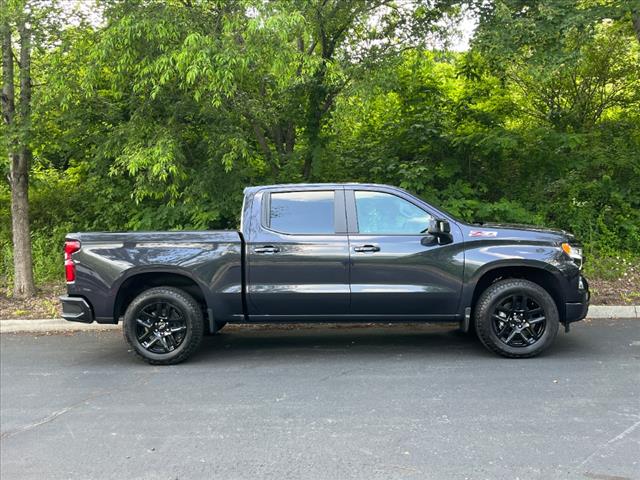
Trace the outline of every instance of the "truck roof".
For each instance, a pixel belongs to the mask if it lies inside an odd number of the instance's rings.
[[[389,188],[389,185],[370,183],[348,182],[341,183],[295,183],[277,184],[254,186],[249,186],[244,189],[245,194],[251,193],[252,194],[263,189],[282,188],[323,188],[332,188],[349,186],[372,187],[382,187]]]

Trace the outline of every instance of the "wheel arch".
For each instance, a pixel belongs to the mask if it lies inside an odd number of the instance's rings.
[[[489,286],[498,281],[504,279],[522,279],[530,281],[545,289],[553,299],[558,311],[559,317],[561,322],[565,321],[564,295],[563,297],[561,284],[556,275],[547,268],[547,264],[540,265],[532,264],[503,264],[487,269],[478,276],[474,286],[471,301],[471,311],[474,312],[479,297]]]
[[[184,291],[193,297],[200,305],[206,319],[209,306],[205,293],[205,289],[192,276],[180,271],[159,270],[155,269],[153,270],[139,271],[132,273],[122,280],[118,286],[113,309],[114,318],[116,321],[123,316],[131,301],[144,291],[156,287],[165,286],[178,288]]]

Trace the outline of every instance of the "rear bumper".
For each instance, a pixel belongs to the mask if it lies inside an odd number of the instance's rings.
[[[583,288],[579,290],[580,294],[580,301],[576,302],[567,302],[565,305],[565,322],[566,324],[579,321],[585,318],[588,311],[590,298],[590,294],[587,280],[583,277],[581,277]]]
[[[90,304],[82,297],[77,297],[63,296],[59,298],[61,299],[63,311],[62,316],[65,320],[84,323],[92,323],[94,320],[94,315]]]

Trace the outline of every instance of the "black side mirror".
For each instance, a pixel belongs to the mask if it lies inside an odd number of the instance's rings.
[[[451,229],[450,228],[450,224],[448,221],[440,219],[434,219],[430,221],[430,223],[426,233],[428,233],[435,236],[439,236],[443,234],[450,234]]]
[[[441,219],[435,219],[431,220],[427,229],[427,233],[437,239],[437,243],[441,245],[448,244],[452,242],[453,238],[451,234],[451,229],[450,224],[447,220]]]

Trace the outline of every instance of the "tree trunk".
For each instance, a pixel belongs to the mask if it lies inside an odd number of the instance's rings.
[[[13,54],[11,44],[11,31],[9,26],[4,18],[0,24],[0,28],[2,55],[2,94],[1,98],[2,102],[2,113],[3,119],[9,130],[13,127],[15,111],[14,72],[14,67]],[[11,135],[9,135],[9,149],[13,143]],[[4,1],[0,0],[0,9],[5,7]]]
[[[30,229],[28,191],[29,179],[29,172],[32,154],[29,145],[31,121],[31,33],[24,20],[19,24],[20,52],[20,105],[19,109],[20,117],[20,150],[17,156],[17,162],[11,172],[12,180],[12,217],[15,277],[14,284],[14,294],[20,296],[33,296],[35,292]]]
[[[14,296],[33,296],[35,291],[33,272],[29,217],[28,188],[28,173],[24,173],[24,165],[28,165],[28,159],[24,151],[17,155],[13,153],[11,175],[12,228],[13,236],[14,274]]]
[[[634,30],[637,38],[640,43],[640,9],[636,9],[632,11],[632,21]]]
[[[19,26],[20,49],[20,94],[18,116],[15,111],[14,62],[11,41],[11,30],[7,23],[2,23],[2,54],[3,76],[2,103],[3,117],[7,127],[9,138],[8,144],[10,167],[9,181],[11,188],[11,204],[14,266],[14,295],[19,296],[33,296],[35,292],[29,219],[28,186],[29,167],[31,160],[31,152],[28,146],[28,135],[31,111],[31,82],[30,65],[31,35],[25,23],[21,22]]]
[[[307,122],[306,134],[308,143],[302,172],[304,180],[308,181],[311,179],[313,167],[321,153],[323,147],[321,133],[324,112],[322,108],[327,98],[327,91],[325,85],[326,67],[322,65],[314,78],[309,95],[309,107]]]

